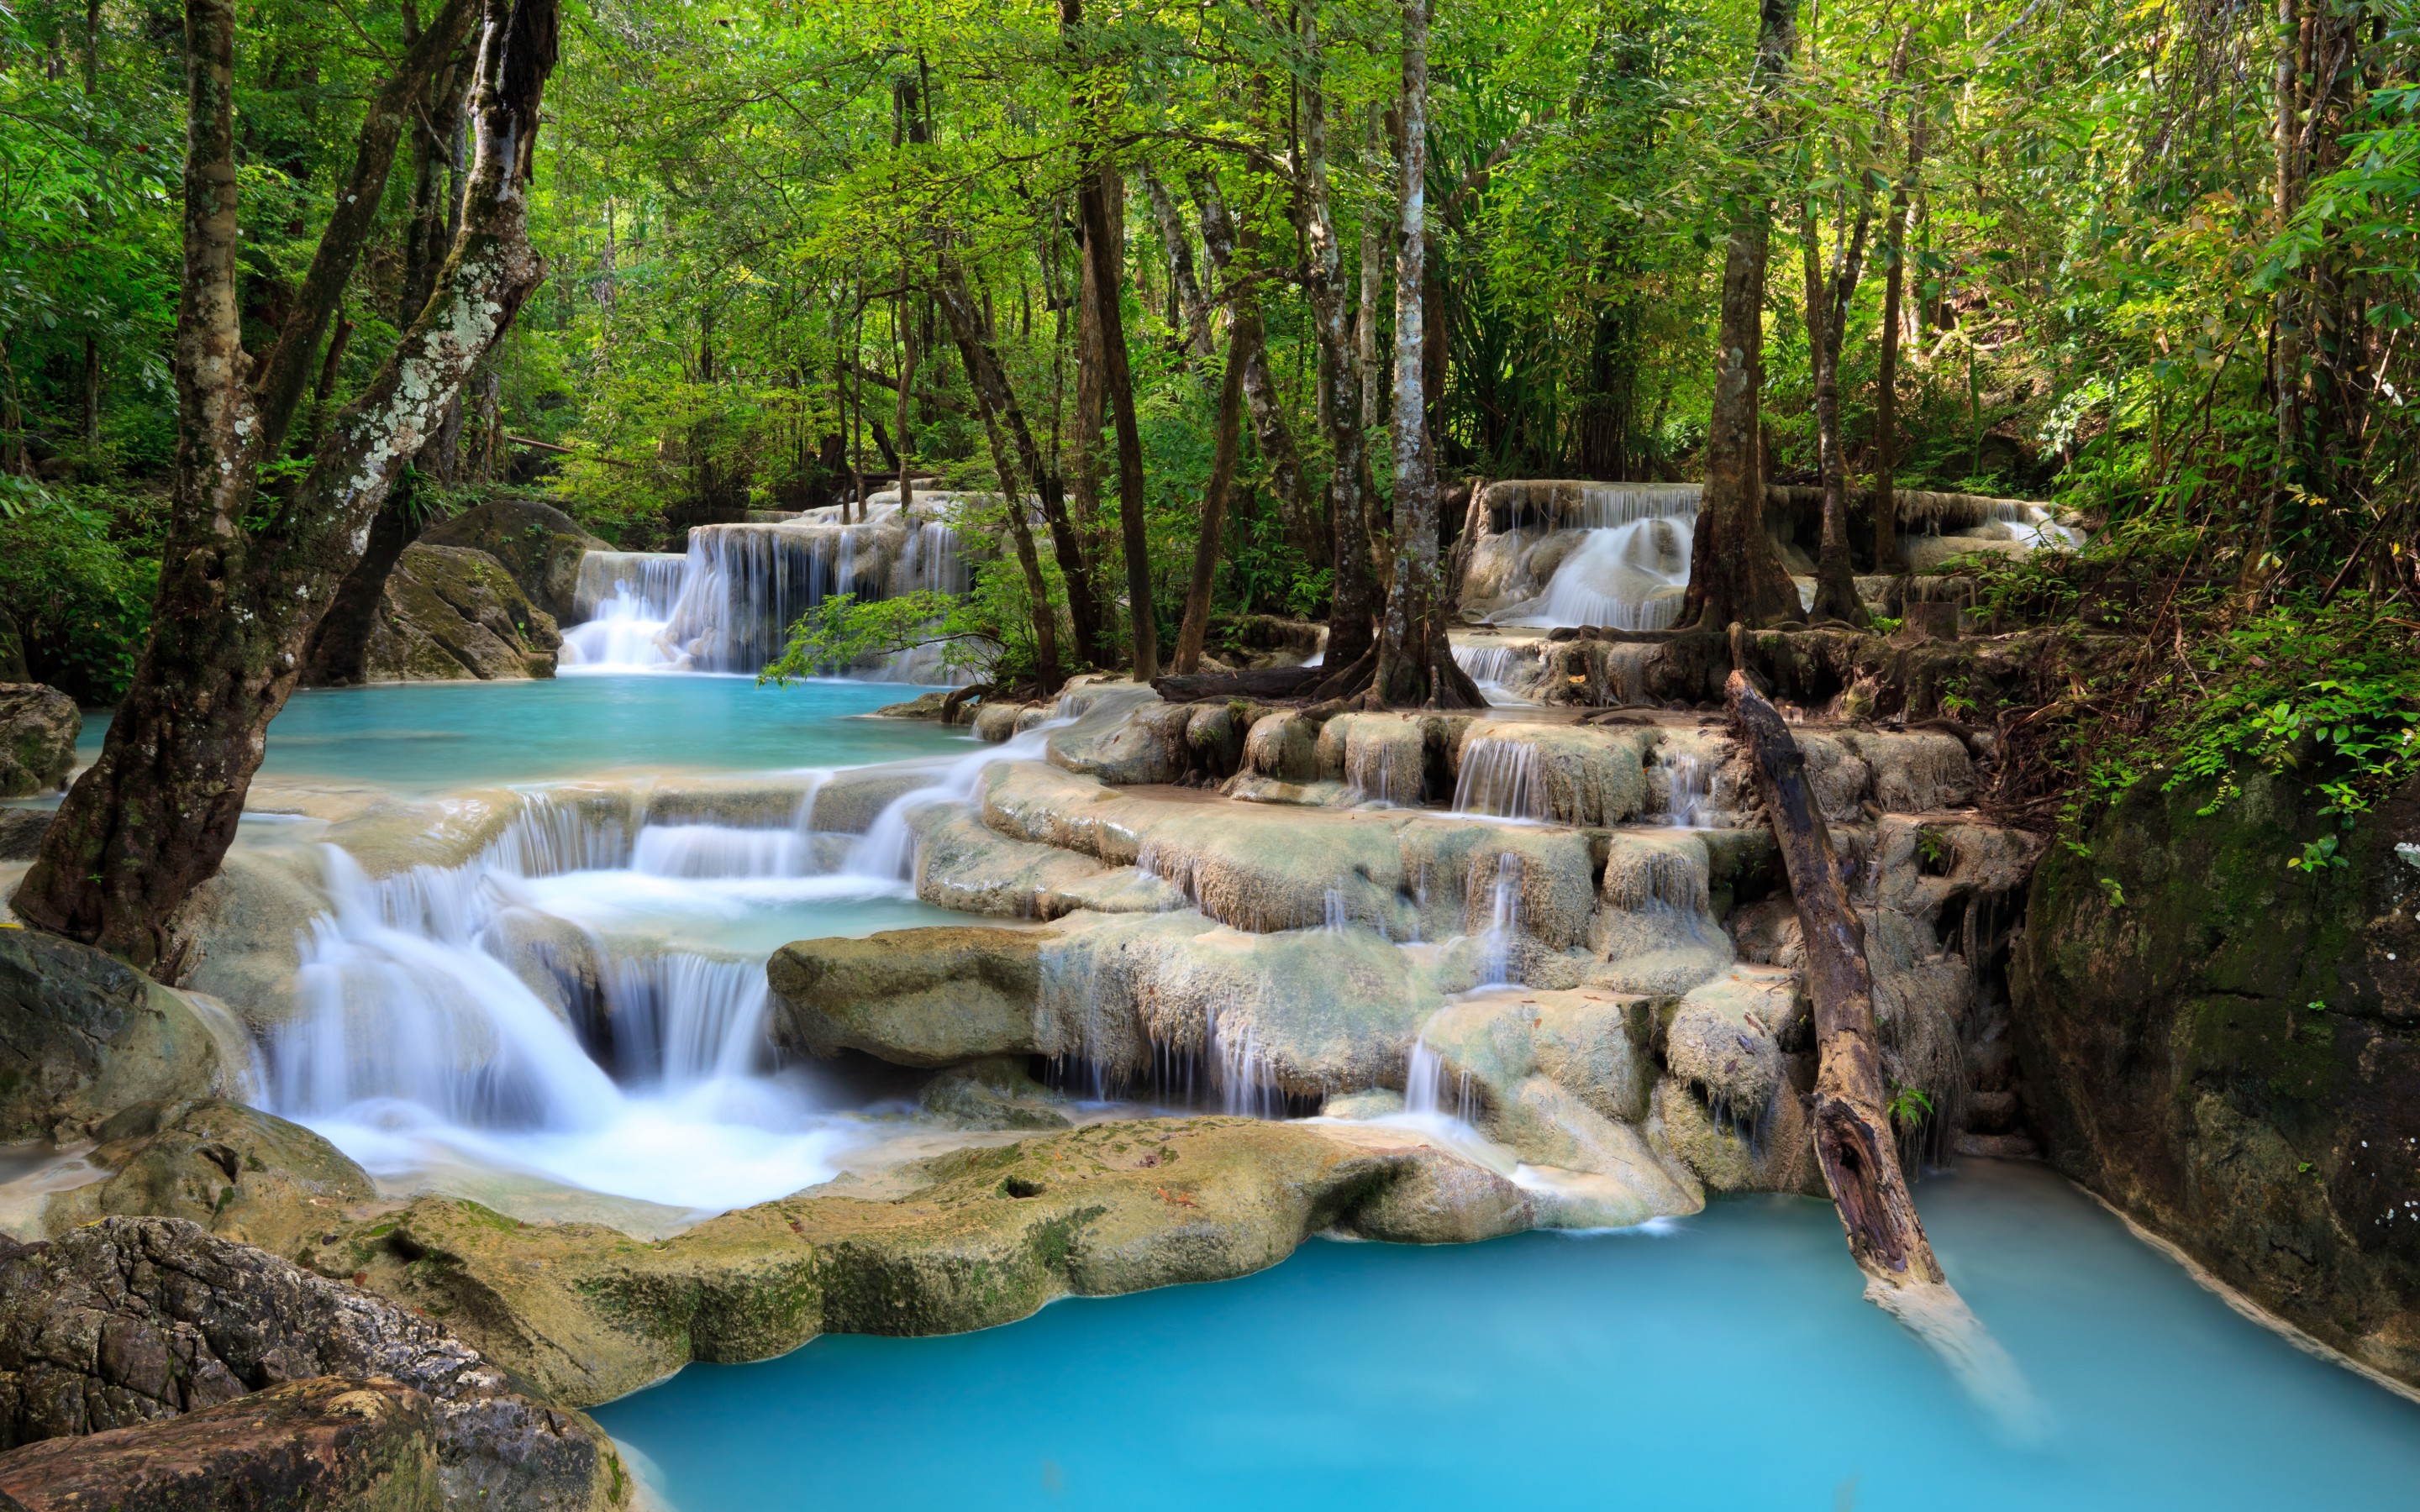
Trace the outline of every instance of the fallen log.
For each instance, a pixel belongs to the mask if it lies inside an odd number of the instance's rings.
[[[1190,702],[1231,698],[1244,698],[1273,701],[1298,697],[1327,673],[1315,665],[1223,672],[1166,675],[1153,680],[1152,687],[1170,702]]]
[[[1813,1114],[1816,1152],[1855,1262],[1872,1282],[1890,1288],[1947,1285],[1929,1243],[1898,1160],[1877,1045],[1870,977],[1861,923],[1849,906],[1826,826],[1806,777],[1804,754],[1779,715],[1737,669],[1725,685],[1731,719],[1755,770],[1758,788],[1781,852],[1799,918],[1819,1051]]]

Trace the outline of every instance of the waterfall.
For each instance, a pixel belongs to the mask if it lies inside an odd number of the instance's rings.
[[[883,807],[864,835],[851,844],[845,869],[851,875],[893,882],[912,881],[917,840],[909,820],[917,810],[938,803],[967,803],[976,796],[984,770],[997,762],[1040,759],[1045,754],[1048,733],[1071,721],[1055,717],[1018,734],[1000,746],[959,758],[938,770],[934,781],[903,794]]]
[[[1465,742],[1451,810],[1466,814],[1541,820],[1551,818],[1541,779],[1538,747],[1528,742],[1496,737],[1473,737]]]
[[[1518,928],[1518,913],[1522,875],[1520,861],[1512,852],[1500,853],[1493,892],[1491,924],[1482,938],[1484,973],[1481,986],[1513,984],[1513,952]]]
[[[1699,755],[1675,753],[1663,763],[1671,774],[1668,815],[1669,823],[1681,827],[1703,828],[1712,826],[1709,815],[1714,795],[1712,771]]]
[[[769,996],[762,960],[663,948],[651,937],[621,943],[605,931],[632,888],[677,883],[690,901],[737,907],[773,877],[836,897],[899,896],[898,885],[817,875],[807,821],[822,774],[812,774],[797,810],[773,825],[646,822],[644,806],[621,795],[570,790],[528,795],[494,841],[462,866],[421,866],[373,881],[345,850],[322,848],[330,911],[314,920],[303,942],[299,1013],[271,1037],[265,1060],[271,1110],[317,1128],[373,1172],[401,1178],[466,1162],[678,1209],[717,1210],[783,1196],[830,1177],[830,1156],[856,1137],[770,1067]]]
[[[1452,1106],[1448,1108],[1445,1094],[1446,1073],[1443,1059],[1421,1037],[1414,1041],[1406,1071],[1404,1112],[1415,1116],[1432,1118],[1450,1118],[1466,1125],[1476,1123],[1477,1101],[1472,1078],[1466,1071],[1456,1075]]]

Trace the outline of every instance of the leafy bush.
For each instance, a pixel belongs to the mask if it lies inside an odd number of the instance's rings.
[[[16,622],[31,674],[88,704],[113,702],[130,679],[148,625],[158,570],[158,507],[147,500],[90,487],[39,486],[21,478],[0,475],[0,604]]]

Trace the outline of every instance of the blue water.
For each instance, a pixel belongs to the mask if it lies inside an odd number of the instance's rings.
[[[782,1360],[746,1366],[701,1365],[595,1413],[613,1434],[652,1459],[679,1512],[773,1509],[1285,1509],[1707,1508],[1986,1512],[1990,1509],[2345,1509],[2420,1506],[2420,1409],[2248,1323],[2058,1179],[2037,1167],[1974,1163],[1918,1190],[1944,1266],[2047,1402],[2052,1427],[2036,1447],[2010,1443],[1896,1323],[1865,1302],[1828,1204],[1779,1197],[1726,1200],[1661,1234],[1528,1235],[1474,1246],[1423,1248],[1314,1242],[1280,1268],[1234,1282],[1055,1304],[1032,1319],[979,1334],[925,1339],[825,1337]]]
[[[845,765],[971,750],[970,737],[928,722],[849,717],[915,697],[922,689],[899,685],[828,680],[763,687],[746,677],[630,674],[568,676],[533,682],[417,684],[297,692],[271,726],[263,773],[270,776],[343,778],[427,790],[586,776],[616,769],[778,770],[811,765]],[[107,716],[88,713],[78,745],[80,761],[90,761],[100,750]]]

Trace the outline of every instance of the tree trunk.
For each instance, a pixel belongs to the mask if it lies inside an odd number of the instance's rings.
[[[899,508],[903,520],[912,506],[911,449],[909,416],[912,388],[918,358],[916,328],[908,311],[908,287],[904,271],[893,316],[900,345],[901,372],[896,395],[895,417]]]
[[[1375,424],[1381,415],[1382,377],[1378,348],[1378,311],[1382,291],[1385,247],[1380,229],[1380,218],[1374,211],[1365,217],[1359,240],[1359,294],[1355,333],[1356,363],[1364,424]],[[1372,129],[1373,143],[1383,141],[1385,133],[1377,119],[1378,109],[1373,104]]]
[[[1924,114],[1919,90],[1909,98],[1905,170],[1894,186],[1885,224],[1886,268],[1875,401],[1873,499],[1874,570],[1880,574],[1894,574],[1904,566],[1899,538],[1895,484],[1897,378],[1900,347],[1910,205],[1922,161],[1924,147]],[[1915,30],[1911,25],[1901,36],[1891,66],[1894,83],[1906,79]]]
[[[1025,494],[1019,484],[1017,467],[1002,427],[992,383],[982,376],[988,351],[960,331],[957,339],[1002,491],[1005,516],[1030,601],[1030,619],[1035,638],[1036,674],[1045,694],[1052,693],[1065,681],[1058,656],[1055,612],[1026,515]],[[945,311],[954,318],[956,311],[945,298]]]
[[[1100,372],[1115,427],[1122,535],[1125,559],[1134,680],[1145,684],[1158,675],[1158,654],[1147,546],[1142,460],[1124,328],[1118,263],[1123,239],[1111,215],[1106,172],[1088,171],[1078,176],[1078,203],[1099,342]],[[1062,31],[1071,34],[1082,23],[1082,0],[1061,0]],[[1089,107],[1088,89],[1078,88],[1078,110]]]
[[[1184,615],[1171,670],[1178,676],[1197,672],[1206,631],[1215,578],[1240,447],[1244,350],[1260,340],[1258,312],[1247,316],[1239,313],[1231,319],[1226,366],[1221,380],[1216,422],[1212,470],[1207,485]]]
[[[1805,756],[1776,710],[1736,670],[1726,684],[1731,719],[1756,774],[1758,789],[1778,842],[1799,918],[1819,1053],[1813,1113],[1816,1151],[1855,1262],[1872,1281],[1892,1288],[1942,1285],[1945,1279],[1924,1232],[1898,1159],[1878,1050],[1862,924],[1848,904],[1825,825],[1805,774]]]
[[[426,528],[429,514],[417,496],[422,474],[431,474],[441,486],[452,483],[461,406],[458,395],[389,496],[372,528],[361,559],[346,576],[313,634],[304,656],[304,686],[350,686],[365,681],[366,652],[386,582],[401,554]],[[454,127],[467,106],[473,61],[468,36],[432,74],[415,112],[411,139],[413,175],[404,248],[404,271],[394,316],[397,329],[407,329],[432,295],[454,238],[448,227],[453,212],[446,188],[454,153]],[[323,360],[301,442],[305,451],[320,444],[326,408],[353,323],[340,319]]]
[[[1341,246],[1331,209],[1328,172],[1324,51],[1315,3],[1298,7],[1302,63],[1302,170],[1294,202],[1295,218],[1307,253],[1305,281],[1327,396],[1323,414],[1330,443],[1331,468],[1327,490],[1333,543],[1331,609],[1323,667],[1335,673],[1357,667],[1373,648],[1377,600],[1364,480],[1366,447],[1351,337],[1353,289],[1342,266]]]
[[[1313,568],[1329,564],[1333,542],[1308,482],[1308,475],[1269,363],[1258,289],[1263,271],[1257,260],[1258,238],[1237,231],[1215,179],[1204,175],[1193,180],[1206,246],[1222,280],[1224,298],[1236,319],[1250,312],[1254,335],[1244,356],[1243,383],[1260,459],[1267,469],[1290,542]]]
[[[218,871],[265,748],[265,731],[296,684],[304,643],[404,464],[543,275],[526,234],[526,192],[541,94],[557,54],[555,0],[484,0],[477,93],[478,147],[462,225],[438,290],[358,400],[344,411],[300,482],[257,522],[250,517],[301,389],[264,381],[257,399],[243,386],[237,279],[239,259],[232,66],[235,14],[232,0],[191,0],[187,13],[189,142],[184,197],[185,258],[175,357],[181,438],[151,634],[99,756],[70,792],[12,904],[27,922],[114,951],[167,980],[179,974],[189,944],[177,920],[194,887]],[[354,205],[340,195],[301,300],[279,336],[268,377],[288,351],[312,356],[361,247]],[[385,177],[374,148],[381,134],[390,156],[402,114],[443,50],[423,51],[443,29],[433,25],[372,106],[353,179],[373,206]]]
[[[1107,547],[1101,524],[1100,440],[1108,407],[1100,314],[1102,299],[1089,248],[1089,232],[1078,214],[1080,270],[1078,285],[1078,361],[1070,500],[1086,584],[1086,595],[1099,609],[1088,644],[1084,631],[1078,630],[1078,652],[1089,664],[1104,668],[1111,662],[1108,640],[1111,603],[1104,563]]]
[[[1860,273],[1869,216],[1861,208],[1854,235],[1841,246],[1827,282],[1820,266],[1815,205],[1810,195],[1801,205],[1802,245],[1822,491],[1821,532],[1812,617],[1863,625],[1868,618],[1855,591],[1847,524],[1847,492],[1838,389],[1839,349],[1844,336],[1846,309]]]
[[[938,299],[981,403],[987,402],[1002,424],[1042,509],[1064,584],[1078,656],[1088,664],[1097,665],[1093,649],[1098,646],[1101,617],[1076,529],[1067,513],[1063,479],[1051,471],[990,340],[960,266],[947,255],[941,259]]]
[[[1435,464],[1426,425],[1427,360],[1425,293],[1429,0],[1404,0],[1401,113],[1403,142],[1399,161],[1394,370],[1391,427],[1394,565],[1372,695],[1379,706],[1484,707],[1484,702],[1452,659],[1442,613],[1447,598],[1441,574]]]
[[[1717,629],[1734,621],[1761,625],[1795,618],[1801,612],[1797,594],[1764,530],[1761,427],[1762,314],[1770,233],[1770,207],[1760,185],[1748,192],[1729,237],[1720,305],[1717,369],[1706,446],[1706,474],[1693,542],[1691,577],[1681,615],[1683,622]],[[1755,68],[1755,94],[1770,144],[1775,127],[1775,99],[1781,87],[1794,42],[1796,0],[1761,0],[1760,38]]]
[[[1210,311],[1192,257],[1191,241],[1175,201],[1158,176],[1147,167],[1143,171],[1144,185],[1171,262],[1171,290],[1185,327],[1178,351],[1204,360],[1213,352]]]

